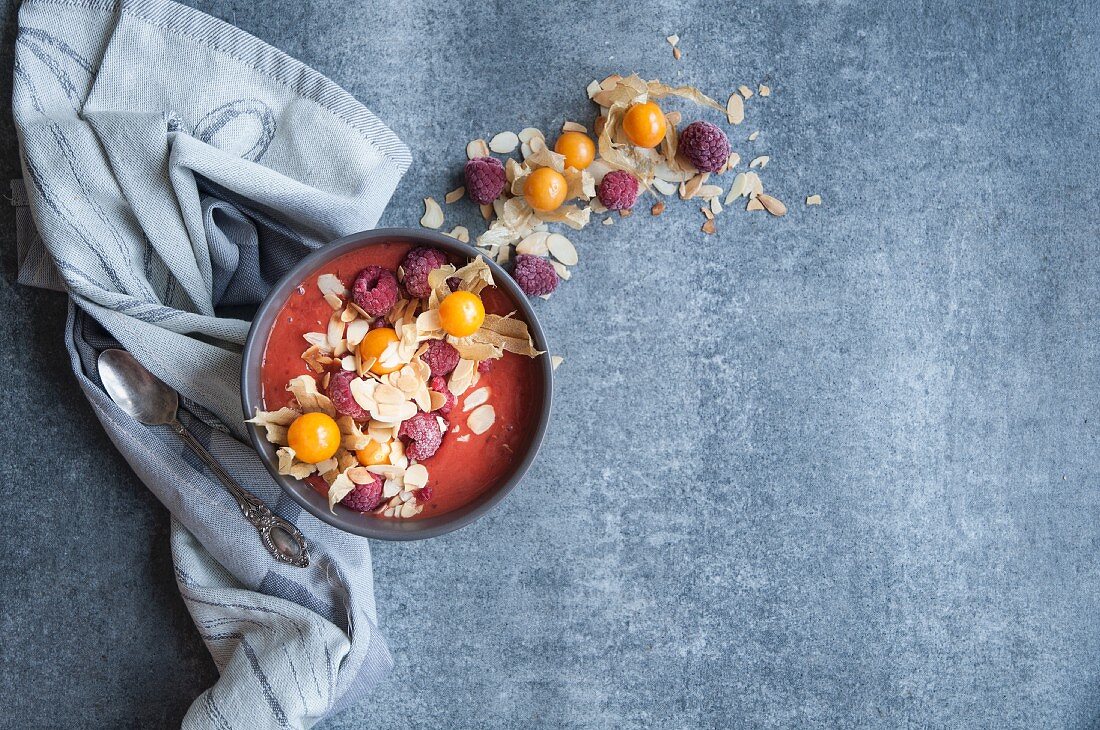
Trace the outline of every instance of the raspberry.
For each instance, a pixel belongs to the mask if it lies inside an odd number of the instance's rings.
[[[614,170],[604,176],[597,189],[597,195],[600,202],[610,210],[626,210],[632,207],[637,197],[638,191],[638,182],[636,178],[626,171]]]
[[[514,257],[513,269],[512,273],[513,277],[523,291],[531,296],[540,296],[552,293],[558,285],[558,277],[553,267],[549,261],[537,255],[520,254]]]
[[[435,416],[429,413],[419,412],[401,424],[398,434],[406,443],[406,456],[410,459],[417,461],[424,461],[435,454],[442,442],[442,434]]]
[[[697,121],[690,124],[681,132],[679,142],[679,149],[699,171],[713,173],[719,171],[727,162],[731,152],[731,146],[725,133],[718,127],[710,122],[702,121]]]
[[[326,390],[329,397],[338,413],[348,416],[357,421],[366,421],[370,419],[370,414],[359,405],[352,395],[350,389],[350,383],[359,377],[356,373],[344,370],[339,370],[330,375],[328,386]]]
[[[444,376],[452,372],[458,364],[460,356],[457,350],[444,340],[429,340],[427,350],[421,355],[421,359],[428,364],[433,376]]]
[[[385,318],[380,317],[371,321],[369,326],[369,330],[373,330],[390,326]]]
[[[426,485],[419,490],[418,490],[416,495],[418,502],[425,503],[431,500],[434,494],[433,488],[429,485]]]
[[[480,374],[485,374],[489,373],[492,368],[493,360],[483,360],[478,362],[477,369]]]
[[[379,475],[373,475],[373,481],[367,484],[356,484],[355,488],[342,499],[339,503],[353,510],[361,512],[366,512],[374,509],[382,502],[383,480]]]
[[[402,267],[404,274],[404,284],[406,289],[412,296],[423,299],[428,298],[431,292],[428,282],[428,276],[431,271],[447,263],[446,255],[442,251],[426,247],[418,247],[409,251],[403,260]]]
[[[492,203],[502,192],[506,183],[506,177],[503,164],[497,159],[492,157],[483,157],[469,160],[464,167],[467,194],[475,203],[483,205]]]
[[[456,396],[448,389],[446,379],[441,376],[434,376],[430,381],[429,388],[445,396],[446,400],[443,406],[439,407],[436,412],[443,416],[448,416],[456,403]]]
[[[378,266],[368,266],[357,274],[352,287],[352,297],[356,305],[372,316],[382,316],[389,312],[396,302],[398,297],[398,288],[396,279],[393,273]]]

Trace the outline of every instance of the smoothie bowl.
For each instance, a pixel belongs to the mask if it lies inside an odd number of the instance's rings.
[[[291,497],[318,518],[341,529],[367,537],[402,540],[432,537],[469,524],[493,507],[519,482],[537,454],[549,419],[553,374],[544,335],[524,294],[505,272],[471,247],[441,234],[403,229],[384,229],[347,236],[311,254],[284,277],[257,311],[243,352],[242,399],[253,443],[269,471]]]

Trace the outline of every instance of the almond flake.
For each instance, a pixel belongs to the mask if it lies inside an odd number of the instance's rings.
[[[661,193],[665,195],[674,195],[677,190],[677,186],[675,182],[663,180],[659,178],[655,178],[652,183],[653,187],[657,189]]]
[[[318,287],[323,295],[333,294],[339,296],[345,296],[349,293],[347,289],[339,279],[334,275],[330,273],[326,273],[319,276],[317,281]]]
[[[343,302],[338,295],[330,293],[326,293],[323,298],[333,310],[341,310],[343,307]]]
[[[475,434],[479,435],[484,433],[494,424],[496,417],[495,410],[492,405],[485,404],[479,407],[473,411],[467,419],[467,427]]]
[[[746,100],[752,97],[754,92],[748,87],[744,85],[738,87],[739,92]]]
[[[529,143],[536,138],[544,138],[543,132],[536,128],[529,127],[522,130],[518,135],[519,140],[524,143]],[[596,84],[598,88],[598,82],[592,82]]]
[[[750,163],[750,168],[765,168],[771,157],[765,155],[754,158]]]
[[[740,161],[740,155],[735,152],[731,152],[726,164],[727,169],[731,169],[737,165]]]
[[[485,221],[489,221],[492,219],[494,211],[492,204],[481,204],[479,207],[482,216]]]
[[[787,211],[786,206],[779,200],[767,194],[762,193],[756,198],[770,214],[777,217],[785,215]]]
[[[726,109],[727,117],[730,124],[737,125],[741,124],[744,119],[744,107],[742,97],[735,93],[730,95]]]
[[[573,131],[583,133],[587,133],[587,128],[583,125],[575,122],[569,121],[564,122],[562,127],[562,131],[565,132]]]
[[[758,129],[757,131],[752,132],[747,138],[749,142],[753,142],[754,141],[758,138],[760,133]]]
[[[710,200],[711,211],[714,215],[718,215],[722,212],[723,208],[718,196],[716,196]]]
[[[822,199],[820,195],[814,194],[806,198],[806,205],[821,205]]]
[[[566,266],[557,261],[551,260],[551,264],[558,276],[564,280],[569,280],[571,277],[571,272]]]
[[[713,219],[709,219],[702,225],[702,231],[707,234],[710,235],[715,233],[716,229],[715,223]]]
[[[760,83],[758,90],[758,94],[762,97],[766,97],[770,96],[771,91],[770,87]]]
[[[547,247],[551,255],[563,264],[570,266],[576,265],[579,259],[577,251],[571,242],[564,236],[560,234],[551,234],[546,241]]]
[[[713,212],[711,211],[709,207],[703,207],[699,209],[707,220],[713,220],[714,216]]]
[[[678,35],[675,34],[668,36],[667,35],[666,39],[669,44],[674,47],[677,45],[680,39]]]
[[[447,233],[447,235],[464,243],[468,243],[470,239],[470,235],[468,229],[464,226],[457,226]]]
[[[445,195],[445,204],[451,204],[461,199],[465,194],[465,187],[460,187],[454,190],[453,190]]]
[[[758,198],[754,198],[749,200],[748,204],[746,206],[746,211],[757,211],[764,210],[764,207]]]
[[[516,253],[530,255],[545,256],[549,251],[547,243],[550,233],[545,231],[540,231],[531,234],[519,242],[516,246]]]
[[[551,358],[551,362],[552,370],[556,371],[559,366],[563,363],[564,359],[563,357],[554,354]]]
[[[470,434],[465,434],[458,437],[454,441],[461,443],[467,443],[470,439]]]
[[[609,217],[602,220],[602,225],[609,226],[607,225],[611,225],[614,223],[614,219],[610,217]]]
[[[682,50],[678,47],[673,47],[672,51],[674,59],[678,61],[682,58]]]
[[[405,486],[413,489],[417,489],[421,488],[427,484],[428,476],[427,468],[421,464],[413,464],[408,467],[405,472],[403,477]]]
[[[482,387],[471,392],[465,399],[463,403],[463,411],[467,412],[487,402],[490,394],[489,387]]]
[[[498,133],[493,137],[489,143],[490,151],[500,154],[509,154],[513,152],[519,144],[519,139],[518,135],[509,131]]]
[[[663,201],[659,201],[653,205],[651,209],[651,215],[657,216],[661,215],[665,209],[665,204]]]
[[[427,228],[434,229],[439,229],[442,225],[444,221],[444,216],[442,210],[439,205],[433,198],[428,197],[424,199],[425,212],[423,216],[420,220],[420,225]]]
[[[484,139],[477,139],[468,143],[466,149],[467,156],[470,160],[489,156],[490,153],[488,145]]]

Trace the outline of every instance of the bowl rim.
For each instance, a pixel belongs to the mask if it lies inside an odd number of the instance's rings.
[[[241,357],[241,401],[246,420],[253,417],[253,409],[261,407],[261,366],[271,327],[290,294],[306,278],[328,262],[351,251],[381,243],[394,242],[431,246],[470,259],[480,256],[487,262],[497,286],[508,294],[527,322],[535,347],[543,352],[538,357],[543,383],[542,406],[526,452],[512,471],[496,489],[488,491],[467,505],[437,516],[416,520],[385,520],[369,517],[343,509],[334,513],[329,511],[326,499],[310,486],[299,480],[277,472],[274,445],[261,436],[259,428],[252,424],[245,424],[253,446],[264,465],[283,491],[304,509],[322,521],[341,530],[364,537],[398,541],[426,539],[445,534],[473,523],[502,501],[522,480],[532,465],[544,441],[552,410],[553,370],[545,334],[528,299],[512,278],[494,261],[472,246],[435,231],[395,227],[370,230],[347,235],[322,246],[305,257],[284,274],[260,304],[252,320]]]

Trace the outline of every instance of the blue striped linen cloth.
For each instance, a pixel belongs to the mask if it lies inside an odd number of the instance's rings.
[[[75,375],[103,426],[135,471],[172,513],[171,543],[178,587],[221,674],[218,682],[194,701],[183,723],[184,728],[303,728],[363,697],[393,665],[377,623],[369,545],[304,513],[279,490],[247,443],[239,397],[240,351],[249,323],[217,314],[215,308],[255,305],[295,260],[329,240],[374,226],[411,159],[407,149],[375,116],[329,79],[235,27],[168,0],[27,0],[20,8],[13,99],[24,179],[13,183],[20,282],[67,291],[70,302],[65,338]],[[108,400],[96,375],[95,356],[109,346],[123,346],[182,395],[181,419],[234,476],[305,533],[313,544],[311,567],[300,569],[272,561],[226,491],[166,427],[142,427]]]

